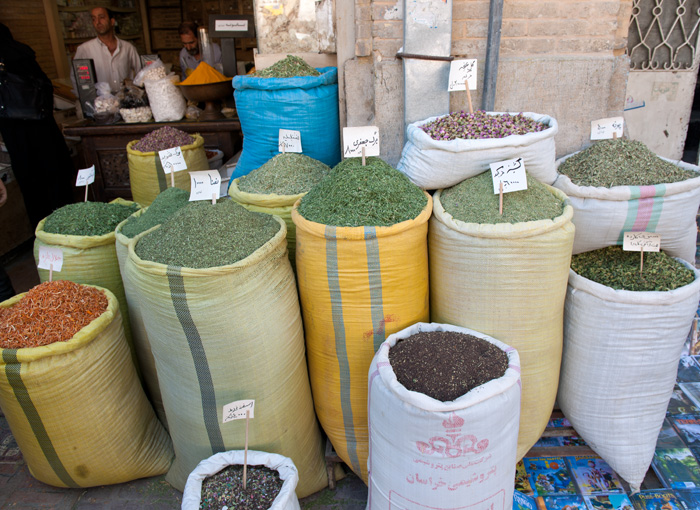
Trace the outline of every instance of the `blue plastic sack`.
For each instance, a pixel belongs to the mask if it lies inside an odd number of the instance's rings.
[[[233,77],[234,97],[243,135],[243,150],[231,178],[241,177],[258,168],[280,152],[278,148],[279,128],[300,131],[303,153],[332,167],[341,161],[338,102],[337,67],[317,68],[321,76],[285,78],[263,78],[242,75]]]

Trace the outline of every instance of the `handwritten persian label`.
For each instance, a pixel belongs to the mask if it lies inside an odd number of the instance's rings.
[[[469,59],[467,60],[453,60],[450,67],[448,91],[466,91],[465,81],[468,82],[470,90],[477,90],[477,59]]]
[[[343,128],[344,152],[344,157],[362,157],[362,148],[365,147],[365,156],[379,156],[380,152],[379,131],[377,126],[366,126],[364,127],[347,127]]]
[[[656,252],[660,251],[661,235],[657,233],[645,232],[625,232],[623,242],[623,251],[639,251],[652,252]]]
[[[500,190],[500,183],[503,182],[503,192],[505,193],[523,190],[527,190],[527,180],[524,162],[521,158],[514,159],[490,164],[493,182],[494,194],[499,194]]]
[[[302,153],[301,139],[301,135],[300,131],[281,129],[280,128],[279,133],[278,147],[280,152],[287,152]]]
[[[91,167],[84,169],[79,169],[76,182],[76,187],[86,186],[90,184],[94,183],[95,177],[95,167],[93,164]]]
[[[255,400],[239,400],[223,406],[223,423],[226,423],[230,421],[246,418],[246,411],[249,411],[249,417],[250,419],[254,418],[254,412]]]
[[[191,191],[189,200],[191,201],[219,199],[221,178],[218,170],[207,170],[205,171],[195,171],[189,172],[191,181]]]
[[[54,247],[43,246],[39,245],[39,263],[37,267],[41,269],[51,270],[59,272],[61,271],[63,262],[63,254],[62,249]]]
[[[248,20],[215,20],[215,31],[239,31],[248,32]]]
[[[175,147],[165,150],[159,151],[159,157],[165,174],[168,174],[188,169],[180,147]]]
[[[612,139],[614,134],[619,138],[623,136],[624,118],[622,117],[613,117],[592,121],[591,124],[591,134],[590,139],[593,140]]]

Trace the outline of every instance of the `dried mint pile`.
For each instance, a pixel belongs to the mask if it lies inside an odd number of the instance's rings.
[[[281,228],[275,217],[267,214],[251,212],[229,199],[221,199],[214,205],[205,201],[194,202],[176,212],[157,229],[141,238],[135,248],[136,254],[143,259],[174,266],[200,269],[228,265],[240,261],[253,253],[278,233]]]
[[[389,226],[408,220],[416,218],[427,205],[427,198],[422,190],[410,181],[405,175],[377,157],[366,158],[366,166],[362,167],[361,158],[348,158],[334,167],[329,175],[325,178],[302,198],[298,210],[299,214],[307,220],[327,225],[347,227],[370,226]]]
[[[255,72],[252,76],[263,78],[285,78],[305,76],[319,76],[321,73],[316,69],[305,62],[302,58],[293,55],[289,55],[285,58],[268,67]]]
[[[667,291],[676,289],[692,283],[695,279],[694,272],[679,262],[663,252],[645,252],[642,274],[640,276],[640,252],[623,251],[621,246],[612,246],[572,256],[571,269],[581,276],[593,281],[617,290],[640,291]]]
[[[189,204],[189,192],[176,187],[174,188],[169,188],[157,195],[157,196],[148,208],[140,216],[131,216],[122,227],[121,232],[124,236],[131,238],[157,225],[161,224],[168,218],[181,208]]]
[[[456,185],[443,191],[440,197],[441,202],[446,212],[452,215],[454,219],[469,223],[489,224],[506,223],[516,223],[556,218],[563,213],[564,203],[550,191],[539,181],[528,174],[527,181],[528,189],[504,194],[503,199],[503,215],[499,215],[499,195],[493,193],[493,182],[491,172],[487,171],[474,177],[467,179]]]
[[[281,490],[283,483],[277,471],[268,468],[264,466],[247,466],[246,489],[243,489],[243,467],[239,465],[233,465],[227,467],[203,480],[202,485],[200,503],[200,510],[220,510],[226,507],[232,510],[268,510]]]
[[[330,172],[330,168],[322,162],[301,154],[293,153],[286,153],[277,155],[258,168],[238,180],[238,188],[242,191],[260,194],[295,195],[307,192]]]
[[[133,150],[143,152],[155,152],[175,147],[190,145],[195,142],[195,138],[185,132],[170,126],[165,126],[149,133],[131,147]]]
[[[678,182],[700,176],[698,173],[678,167],[672,163],[663,160],[647,148],[642,142],[622,139],[600,140],[588,148],[567,158],[559,167],[559,173],[567,175],[574,184],[581,186],[611,187],[616,186],[642,186]]]
[[[140,209],[138,205],[134,204],[126,205],[115,203],[89,202],[80,202],[73,204],[69,204],[58,209],[46,218],[44,225],[44,231],[48,233],[82,236],[99,236],[113,232],[118,224]]]
[[[529,133],[542,131],[548,128],[549,126],[526,117],[521,113],[515,115],[507,114],[491,114],[480,110],[472,113],[461,111],[451,113],[420,126],[430,137],[437,140],[503,138],[512,135],[521,135]]]

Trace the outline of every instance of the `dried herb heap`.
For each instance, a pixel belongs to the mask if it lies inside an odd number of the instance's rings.
[[[127,205],[115,203],[89,202],[81,202],[73,204],[69,204],[58,209],[46,218],[43,230],[48,233],[81,236],[98,236],[107,234],[114,231],[117,225],[139,209],[137,204]]]
[[[301,58],[293,55],[289,55],[285,58],[266,68],[255,72],[252,76],[263,78],[285,78],[307,76],[320,76],[320,72],[308,64]]]
[[[251,212],[229,199],[220,199],[215,205],[204,201],[195,202],[179,210],[157,229],[141,238],[135,248],[136,254],[143,259],[169,265],[199,269],[227,265],[240,261],[253,253],[278,233],[281,227],[273,215]]]
[[[349,227],[368,226],[388,226],[408,220],[416,218],[427,204],[427,198],[422,190],[415,185],[403,174],[379,158],[371,157],[366,159],[366,166],[362,167],[361,158],[348,158],[334,167],[330,174],[301,199],[298,209],[299,214],[308,220],[328,225]]]
[[[644,261],[642,274],[640,276],[640,252],[623,251],[621,246],[612,246],[572,256],[571,269],[579,275],[593,281],[617,290],[640,291],[667,291],[682,287],[691,283],[695,280],[694,272],[676,260],[670,257],[663,252],[654,252],[644,253]]]
[[[165,126],[149,133],[131,147],[133,150],[143,152],[155,152],[168,149],[175,147],[179,147],[193,144],[195,141],[194,137],[185,132],[170,126]]]
[[[461,111],[449,113],[419,127],[435,140],[503,138],[512,135],[521,135],[529,133],[542,131],[548,128],[549,126],[526,117],[521,113],[515,115],[507,114],[489,114],[483,111],[476,111],[472,113]]]
[[[236,465],[226,467],[215,474],[205,478],[202,484],[200,504],[200,510],[218,510],[227,507],[233,510],[269,510],[282,487],[283,483],[277,472],[264,466],[247,466],[246,490],[243,489],[243,466]]]
[[[162,223],[180,209],[189,204],[189,192],[178,188],[169,188],[157,195],[157,196],[145,212],[138,216],[131,216],[121,229],[121,233],[128,238],[132,238],[141,233],[153,227]]]
[[[527,174],[527,181],[528,189],[504,194],[503,200],[504,204],[503,215],[499,215],[499,195],[493,193],[493,183],[491,172],[487,171],[474,177],[467,179],[456,185],[443,191],[440,198],[442,204],[446,212],[452,215],[454,219],[469,223],[489,224],[506,223],[516,223],[556,218],[563,213],[564,205],[563,201],[558,198],[541,183]]]
[[[107,310],[108,301],[104,292],[93,287],[84,286],[73,282],[59,280],[40,284],[34,287],[12,306],[0,309],[0,348],[13,349],[42,346],[62,341],[68,341],[80,330]]]
[[[678,167],[672,163],[663,160],[653,153],[642,142],[620,139],[615,140],[600,140],[590,147],[566,159],[559,167],[558,171],[562,174],[567,175],[574,184],[581,186],[611,187],[616,186],[642,186],[678,182],[700,176],[698,173]]]
[[[330,168],[322,162],[301,154],[291,153],[277,155],[260,167],[239,179],[238,188],[242,191],[260,194],[293,195],[307,192],[330,172]]]

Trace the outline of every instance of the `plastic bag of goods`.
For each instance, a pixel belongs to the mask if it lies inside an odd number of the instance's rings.
[[[248,211],[228,198],[215,203],[193,201],[159,226],[140,234],[130,243],[126,271],[137,292],[155,364],[169,430],[177,457],[165,479],[182,491],[188,475],[201,460],[221,451],[244,448],[245,442],[245,420],[228,420],[227,405],[243,400],[255,400],[254,419],[250,428],[249,448],[271,449],[292,459],[300,472],[299,497],[311,494],[327,485],[323,443],[314,413],[305,356],[303,330],[294,276],[287,256],[285,223],[278,217]]]
[[[469,507],[509,509],[513,498],[521,392],[519,356],[516,350],[492,338],[469,329],[450,325],[418,323],[390,336],[379,349],[372,362],[369,372],[369,487],[368,510],[396,508],[425,508],[448,509]]]
[[[278,454],[249,450],[246,455],[244,451],[237,450],[218,453],[200,462],[188,477],[183,494],[182,510],[199,510],[203,501],[211,492],[216,501],[206,501],[206,504],[216,504],[218,508],[224,506],[235,507],[231,503],[237,490],[244,494],[242,487],[241,476],[242,465],[246,462],[248,473],[247,488],[252,494],[249,498],[272,499],[271,503],[263,507],[272,510],[299,510],[300,506],[295,490],[299,480],[299,474],[292,460]],[[256,491],[256,477],[251,471],[260,470],[260,478],[274,476],[266,470],[275,471],[279,479],[273,486],[281,485],[273,500],[272,495],[265,493],[271,484],[269,481],[260,482],[265,484],[264,490]],[[215,491],[215,475],[232,467],[238,468],[228,478],[231,489]],[[258,504],[263,505],[261,500]]]
[[[143,391],[125,339],[117,300],[109,290],[65,281],[41,283],[25,294],[18,295],[0,304],[0,405],[32,476],[44,483],[58,487],[88,487],[121,483],[166,472],[173,458],[172,444],[165,430],[156,417]]]
[[[174,83],[173,77],[167,75],[164,65],[158,58],[141,70],[134,79],[134,83],[138,86],[144,85],[155,122],[177,121],[183,118],[186,108],[186,101],[181,92]]]
[[[335,167],[331,173],[299,200],[291,214],[296,227],[296,270],[305,328],[308,363],[316,410],[320,422],[339,456],[352,470],[366,481],[368,441],[367,420],[367,371],[377,348],[391,334],[417,322],[428,321],[428,286],[427,223],[433,206],[430,196],[415,186],[402,174],[380,159],[371,157],[363,167],[359,158],[347,159]]]
[[[645,253],[643,272],[640,276],[640,256],[638,252],[622,251],[621,247],[614,246],[573,256],[565,309],[563,360],[557,400],[562,410],[578,433],[634,490],[638,489],[649,467],[674,386],[679,359],[700,298],[700,273],[686,262],[669,257],[662,252]]]
[[[558,176],[554,185],[568,195],[575,210],[574,221],[577,229],[572,253],[576,254],[614,245],[622,245],[625,231],[646,231],[661,234],[661,248],[668,254],[691,262],[695,261],[697,231],[696,217],[700,201],[700,168],[680,161],[672,161],[655,155],[642,142],[618,139],[600,141],[585,150],[569,155],[557,161]]]
[[[433,117],[410,124],[407,128],[406,141],[397,168],[408,176],[415,184],[424,189],[437,189],[446,188],[488,170],[489,164],[522,157],[526,169],[534,178],[551,185],[557,177],[555,166],[555,144],[554,137],[558,131],[558,124],[554,118],[546,115],[528,112],[515,114],[511,113],[477,111],[472,114],[462,111],[439,117]]]
[[[243,151],[231,178],[236,178],[244,175],[259,167],[279,153],[279,129],[300,131],[304,154],[331,167],[341,161],[341,154],[338,105],[338,80],[336,67],[313,68],[298,57],[289,57],[253,75],[241,75],[233,77],[234,97],[243,135]]]

